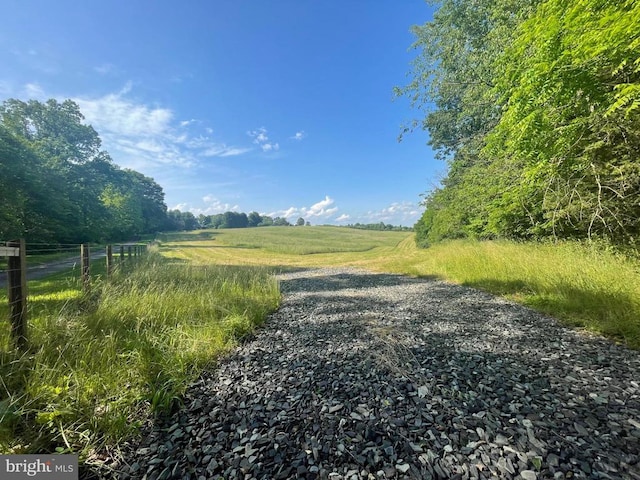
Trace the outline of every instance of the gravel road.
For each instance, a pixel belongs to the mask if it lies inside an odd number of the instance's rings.
[[[140,444],[129,446],[125,463],[112,463],[117,478],[264,479],[465,479],[486,478],[545,479],[549,478],[640,479],[640,353],[591,336],[564,328],[554,320],[507,301],[475,290],[432,280],[344,269],[321,269],[284,274],[280,278],[284,298],[282,306],[251,339],[190,387],[183,408],[176,415],[151,427]]]

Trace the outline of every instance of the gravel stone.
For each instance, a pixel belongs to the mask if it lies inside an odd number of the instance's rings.
[[[180,411],[149,426],[137,444],[124,447],[124,459],[109,459],[110,473],[95,467],[95,475],[106,478],[343,479],[489,479],[640,479],[640,353],[591,335],[562,327],[557,321],[513,303],[473,289],[438,281],[341,268],[300,270],[279,275],[284,302],[256,334],[189,387]]]

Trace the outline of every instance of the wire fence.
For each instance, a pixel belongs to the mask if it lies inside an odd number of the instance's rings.
[[[83,291],[89,291],[91,282],[91,261],[105,261],[105,271],[108,278],[118,266],[123,266],[127,261],[130,265],[146,253],[148,245],[135,243],[99,246],[92,246],[88,244],[61,244],[27,243],[22,239],[17,241],[0,242],[0,287],[6,287],[9,310],[9,321],[11,328],[11,336],[15,346],[20,349],[26,349],[28,344],[27,323],[27,281],[45,277],[80,265],[79,273]]]

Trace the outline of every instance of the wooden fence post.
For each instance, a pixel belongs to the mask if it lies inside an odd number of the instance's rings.
[[[106,248],[106,272],[108,278],[112,273],[113,266],[113,262],[112,245],[107,245]]]
[[[124,246],[122,245],[120,245],[120,262],[123,263],[124,263]]]
[[[83,292],[88,292],[90,285],[90,259],[89,244],[81,244],[81,275]]]
[[[17,348],[25,351],[28,345],[27,334],[27,293],[26,270],[26,243],[24,239],[20,240],[7,242],[6,245],[9,249],[18,249],[18,255],[10,255],[8,258],[8,297],[9,301],[11,330],[13,339]]]
[[[130,245],[128,245],[128,253],[127,251],[128,260],[131,261],[132,255],[132,246]]]

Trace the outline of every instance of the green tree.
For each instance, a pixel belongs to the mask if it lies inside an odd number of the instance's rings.
[[[141,204],[131,191],[126,191],[120,186],[112,185],[108,185],[104,190],[101,196],[101,200],[107,209],[109,214],[109,221],[104,227],[104,234],[106,239],[129,239],[142,232],[144,228],[144,222]]]
[[[273,219],[273,225],[276,226],[291,226],[290,222],[288,222],[286,218],[277,217]]]
[[[495,200],[497,179],[486,179],[481,173],[487,162],[479,154],[484,147],[486,137],[501,117],[500,96],[495,90],[495,81],[501,74],[495,67],[504,47],[512,41],[515,29],[530,13],[539,0],[443,0],[430,22],[411,28],[416,38],[413,48],[419,51],[411,70],[412,81],[407,86],[395,89],[396,95],[406,96],[424,116],[404,129],[404,134],[419,126],[429,132],[429,143],[436,151],[439,158],[448,161],[448,173],[441,186],[428,194],[424,205],[428,208],[416,228],[419,241],[424,242],[469,235],[485,235],[482,225],[487,223],[485,210],[478,204],[489,204]],[[467,189],[478,181],[489,181],[489,185],[478,185],[471,196]],[[473,212],[485,216],[482,221]]]
[[[272,217],[268,216],[261,216],[261,220],[258,226],[272,226],[274,223],[274,221]]]
[[[121,170],[113,164],[109,154],[101,149],[101,141],[95,130],[86,124],[77,104],[69,100],[62,102],[51,100],[44,103],[33,100],[27,102],[11,99],[0,105],[0,171],[3,175],[0,184],[5,192],[12,191],[12,195],[0,195],[0,231],[27,236],[30,241],[68,242],[97,241],[155,231],[166,223],[166,208],[163,189],[151,179],[133,170]]]
[[[101,194],[113,169],[110,158],[106,152],[100,150],[101,141],[98,135],[92,127],[84,124],[84,119],[77,104],[70,100],[60,103],[53,99],[43,103],[33,100],[26,102],[9,98],[0,107],[0,121],[12,134],[23,139],[41,160],[46,168],[63,178],[67,195],[73,209],[66,212],[68,218],[65,239],[76,241],[85,241],[100,237],[102,228],[108,217],[107,211],[100,199]]]
[[[223,214],[218,214],[210,216],[209,224],[211,228],[215,228],[216,229],[221,228],[225,228],[223,227],[225,220],[225,218]]]
[[[295,225],[298,226],[303,226],[305,225],[305,221],[304,218],[300,217],[297,220]]]
[[[517,29],[517,39],[501,58],[497,67],[507,74],[498,79],[496,88],[505,106],[501,120],[490,136],[485,152],[487,157],[517,162],[521,169],[517,184],[509,188],[507,205],[495,215],[502,233],[524,219],[521,215],[509,216],[510,211],[534,212],[525,221],[528,231],[557,236],[605,236],[616,242],[633,242],[640,232],[640,125],[640,3],[629,0],[610,2],[602,0],[547,0],[539,6],[534,15]]]
[[[140,204],[143,222],[141,232],[148,233],[152,233],[161,229],[165,221],[167,209],[164,199],[164,192],[161,186],[151,178],[131,169],[125,169],[121,171],[124,177],[122,181],[131,191],[133,195]]]
[[[31,241],[54,242],[74,237],[67,222],[75,210],[64,190],[64,181],[58,173],[46,167],[43,161],[26,141],[12,133],[0,122],[0,238],[7,239],[26,237]]]
[[[248,227],[255,227],[259,226],[262,221],[262,218],[258,212],[253,211],[248,214]]]
[[[246,228],[248,225],[248,218],[245,213],[241,213],[230,211],[224,213],[224,224],[223,228]]]

